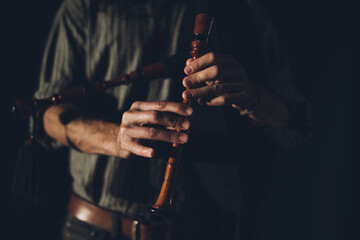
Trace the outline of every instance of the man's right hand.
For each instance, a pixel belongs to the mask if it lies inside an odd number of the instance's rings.
[[[158,101],[160,102],[142,102],[138,101],[133,103],[130,109],[126,112],[123,115],[117,139],[119,149],[117,150],[122,153],[122,157],[128,158],[133,154],[149,158],[154,156],[155,152],[153,148],[143,146],[139,140],[144,139],[184,144],[188,141],[188,134],[185,132],[178,132],[174,129],[189,130],[190,122],[185,117],[190,116],[194,110],[191,107],[182,103]]]

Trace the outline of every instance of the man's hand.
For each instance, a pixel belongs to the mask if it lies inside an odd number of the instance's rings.
[[[129,110],[123,114],[121,125],[89,117],[85,117],[77,107],[71,104],[64,104],[52,106],[45,111],[43,120],[44,122],[44,128],[47,134],[67,146],[74,146],[79,150],[86,153],[99,154],[128,158],[133,154],[145,157],[154,157],[154,149],[141,145],[141,139],[147,139],[159,141],[179,143],[186,143],[189,135],[185,132],[178,132],[174,129],[179,129],[185,131],[189,129],[190,123],[185,117],[190,116],[194,110],[190,107],[182,103],[164,102],[135,102]],[[70,110],[79,112],[79,115],[66,124],[61,121],[63,115]]]
[[[262,84],[249,81],[248,77],[244,68],[232,56],[224,55],[217,55],[211,52],[204,55],[196,60],[188,59],[184,71],[188,76],[183,79],[183,85],[189,89],[183,92],[182,97],[187,100],[198,99],[199,104],[204,104],[210,106],[219,106],[230,105],[237,109],[242,113],[250,113],[249,117],[261,124],[276,128],[281,128],[286,127],[289,117],[289,113],[287,107],[279,97],[269,89]]]
[[[123,157],[128,158],[133,154],[145,157],[153,157],[155,153],[154,149],[142,145],[140,139],[147,139],[159,141],[178,143],[186,143],[188,139],[188,134],[185,132],[178,132],[174,129],[189,130],[190,122],[185,117],[190,116],[194,110],[190,107],[182,103],[168,102],[141,102],[139,101],[132,104],[131,108],[123,114],[122,120],[117,140],[118,141],[119,151],[121,151]]]

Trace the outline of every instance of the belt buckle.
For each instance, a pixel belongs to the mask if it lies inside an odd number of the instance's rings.
[[[140,233],[139,228],[140,224],[139,226],[139,221],[135,220],[134,220],[132,226],[132,238],[130,239],[135,240],[140,240]]]

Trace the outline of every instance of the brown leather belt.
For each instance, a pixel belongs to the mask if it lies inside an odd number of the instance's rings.
[[[70,200],[68,208],[68,212],[72,215],[79,220],[107,231],[112,232],[113,225],[111,212],[98,207],[72,194]],[[122,235],[128,238],[135,240],[165,240],[170,238],[170,224],[154,224],[149,225],[140,223],[138,221],[127,218],[120,216],[121,231]]]

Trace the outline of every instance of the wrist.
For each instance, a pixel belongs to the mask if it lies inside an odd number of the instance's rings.
[[[91,153],[100,154],[111,156],[122,157],[122,152],[120,148],[119,147],[117,140],[119,129],[119,125],[117,124],[106,122],[102,122],[102,121],[97,124],[98,126],[95,133],[88,137],[92,137],[95,141],[92,141],[92,145],[91,150],[90,148]]]

